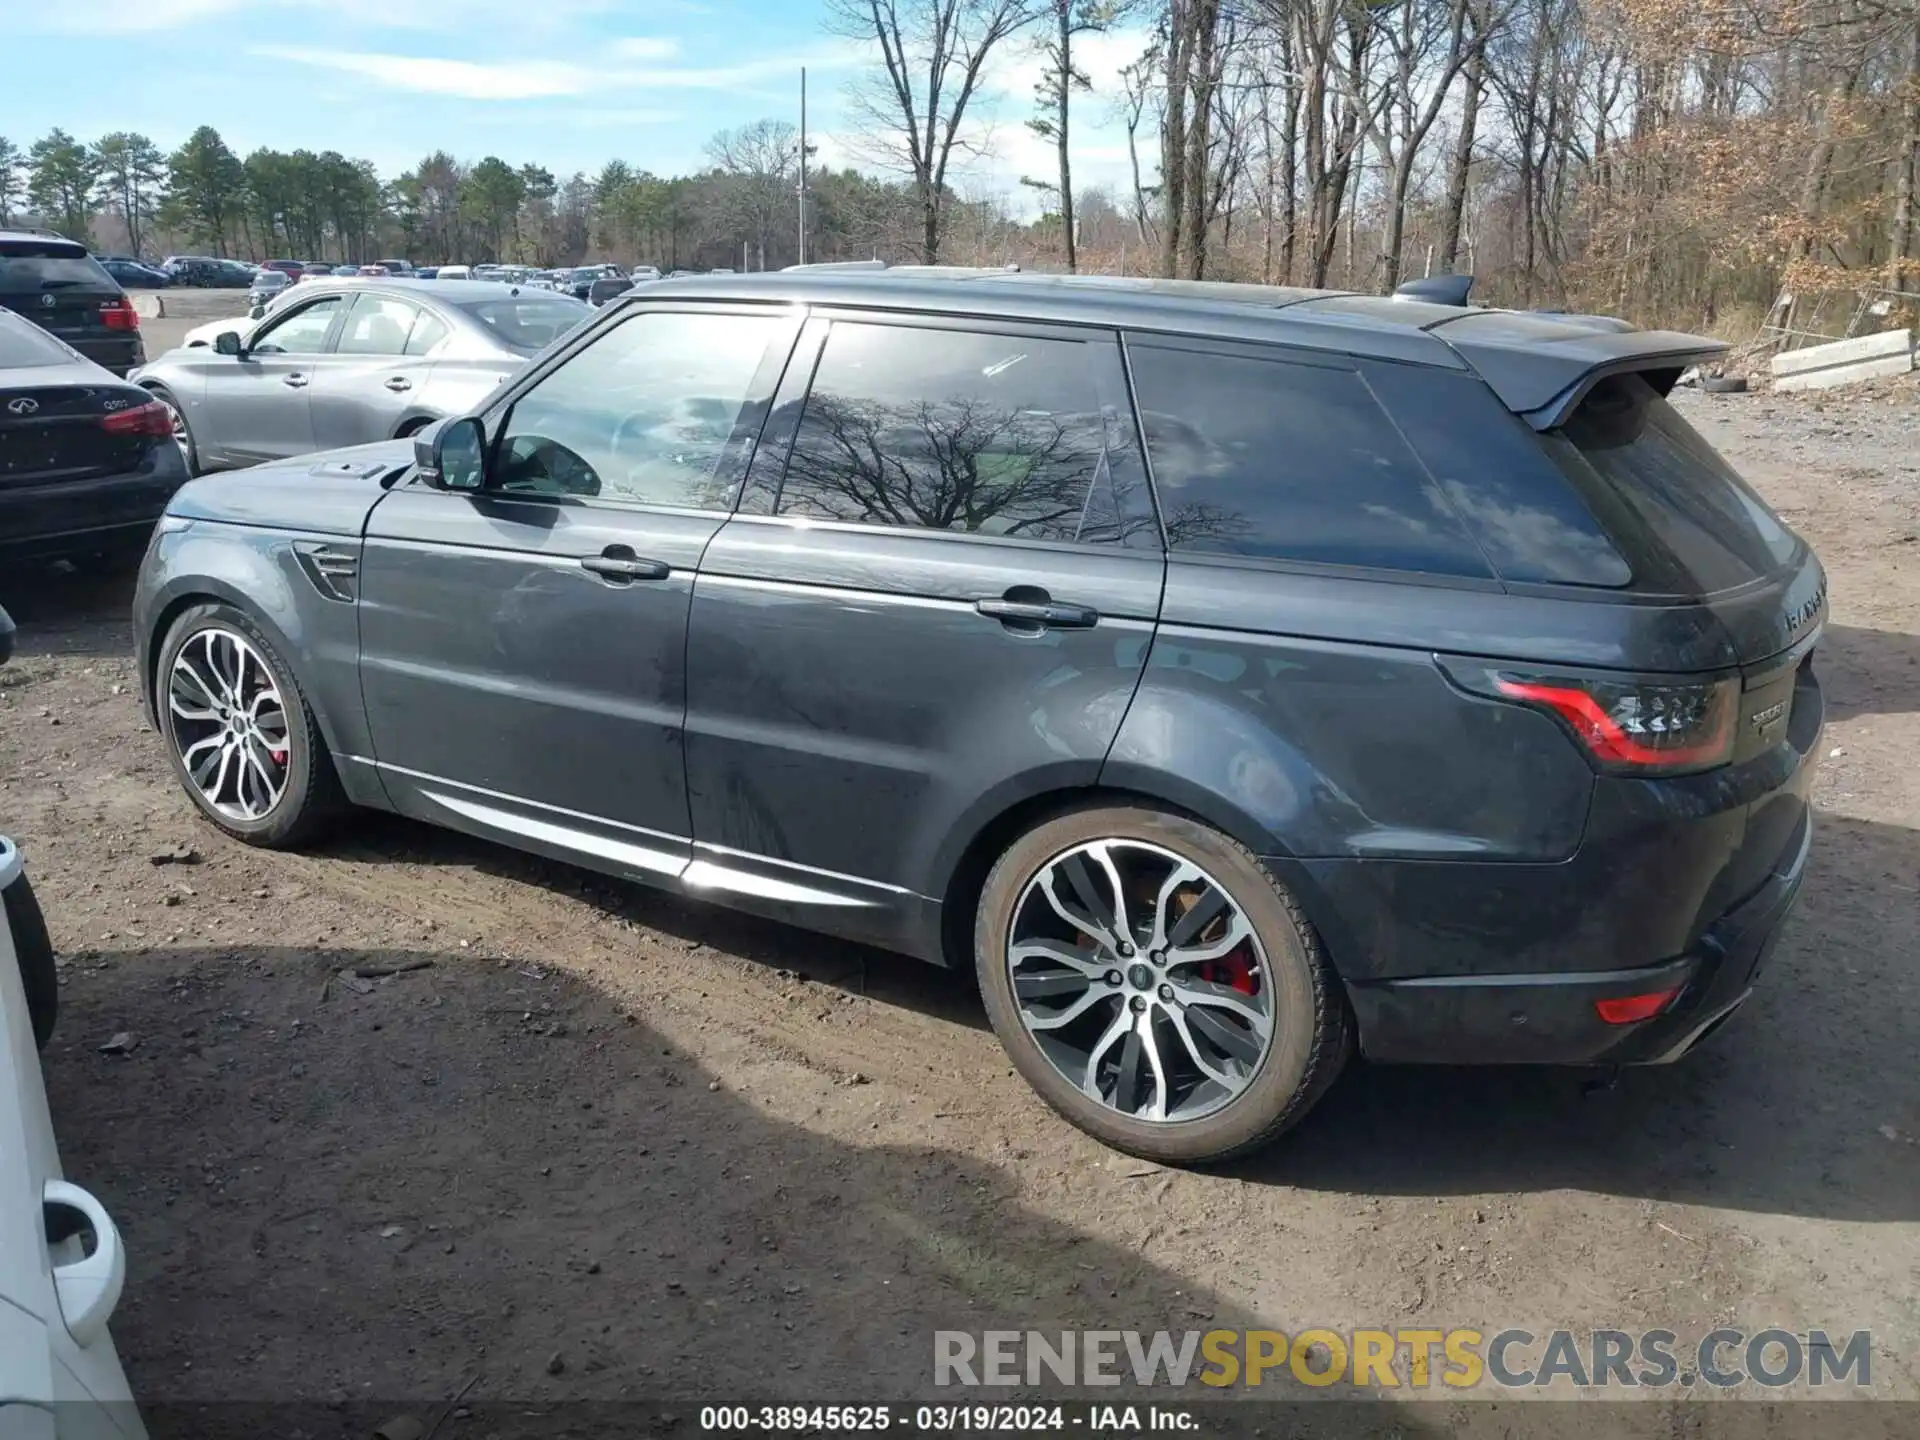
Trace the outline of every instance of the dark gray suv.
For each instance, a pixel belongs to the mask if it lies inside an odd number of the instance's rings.
[[[214,824],[255,845],[298,845],[346,803],[382,808],[977,972],[990,1019],[1021,1072],[1069,1119],[1119,1148],[1173,1162],[1215,1159],[1265,1142],[1304,1114],[1353,1050],[1388,1061],[1644,1063],[1677,1058],[1745,999],[1801,880],[1809,836],[1808,786],[1823,707],[1811,655],[1827,610],[1818,561],[1662,398],[1714,342],[1604,321],[1275,288],[1032,276],[828,271],[667,281],[617,301],[468,416],[416,438],[197,480],[179,493],[148,554],[134,614],[147,700],[190,798]]]

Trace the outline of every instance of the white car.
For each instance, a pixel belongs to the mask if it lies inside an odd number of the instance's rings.
[[[146,1434],[106,1327],[125,1283],[126,1252],[112,1218],[95,1197],[62,1175],[38,1055],[35,1019],[42,1040],[51,1021],[52,955],[15,845],[0,835],[0,1440],[143,1440]],[[29,974],[36,999],[37,1016],[29,1012]]]

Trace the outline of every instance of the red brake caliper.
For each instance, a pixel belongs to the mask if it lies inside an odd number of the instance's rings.
[[[1197,968],[1201,978],[1211,983],[1224,985],[1250,997],[1258,991],[1258,976],[1253,964],[1248,943],[1244,941],[1219,959],[1205,962]]]

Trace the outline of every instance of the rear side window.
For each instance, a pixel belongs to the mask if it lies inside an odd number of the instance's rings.
[[[1773,573],[1796,554],[1797,540],[1722,457],[1637,373],[1602,379],[1564,426],[1543,437],[1549,453],[1576,485],[1587,488],[1600,506],[1612,505],[1622,511],[1615,528],[1636,532],[1629,548],[1646,548],[1661,579],[1686,591],[1712,593]]]
[[[1101,404],[1089,344],[1077,340],[836,321],[828,333],[799,424],[775,513],[882,526],[954,531],[1060,542],[1124,540],[1109,451],[1119,429]]]
[[[419,313],[414,306],[388,297],[362,294],[355,298],[335,347],[336,353],[385,356],[402,354]]]
[[[70,242],[54,240],[12,239],[0,241],[0,291],[51,290],[79,286],[118,288],[111,277],[84,249]]]
[[[1577,490],[1543,453],[1537,433],[1507,409],[1478,377],[1455,370],[1369,361],[1360,366],[1370,386],[1503,580],[1613,587],[1628,585],[1634,574]]]
[[[413,326],[405,347],[405,354],[412,356],[427,356],[450,334],[448,325],[437,317],[422,311]]]
[[[1356,370],[1281,359],[1172,348],[1130,340],[1131,367],[1168,543],[1177,551],[1353,566],[1491,579],[1486,560]]]

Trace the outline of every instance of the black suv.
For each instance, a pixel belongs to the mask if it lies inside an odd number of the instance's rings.
[[[88,359],[123,377],[146,359],[136,313],[118,282],[78,243],[58,237],[0,230],[0,304],[39,325]]]
[[[1676,1058],[1742,1003],[1802,879],[1821,700],[1811,657],[1827,608],[1819,563],[1662,397],[1715,342],[1602,321],[1273,288],[1024,275],[829,271],[667,281],[615,302],[468,416],[404,441],[197,480],[179,493],[147,557],[134,618],[147,697],[189,797],[214,824],[256,845],[303,843],[344,802],[383,808],[948,964],[976,965],[989,1017],[1021,1072],[1067,1117],[1117,1147],[1172,1162],[1213,1159],[1260,1144],[1300,1117],[1353,1049],[1393,1061],[1655,1062]]]

